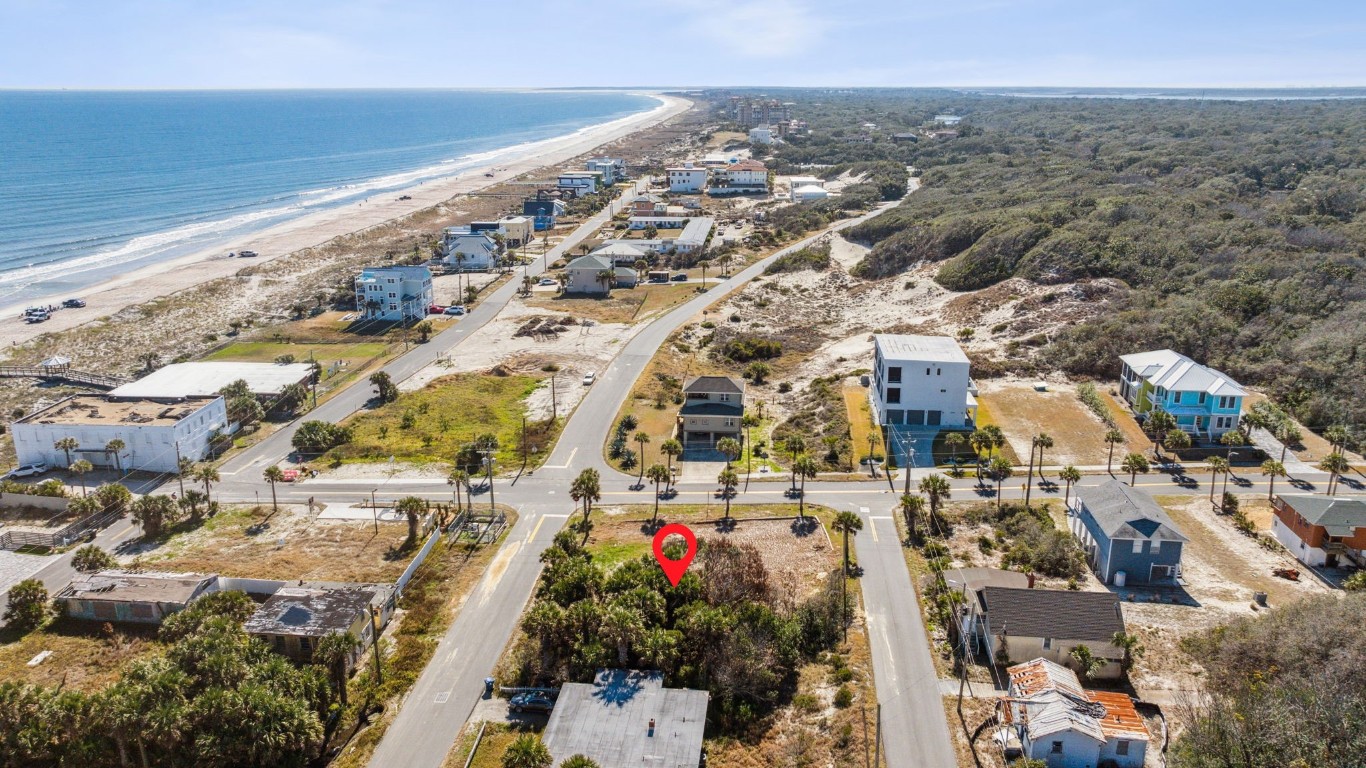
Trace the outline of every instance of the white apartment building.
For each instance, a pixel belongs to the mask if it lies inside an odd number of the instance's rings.
[[[83,459],[98,467],[120,468],[124,471],[177,472],[179,457],[199,461],[210,455],[210,436],[229,427],[224,398],[220,396],[194,397],[175,399],[142,399],[124,400],[101,395],[80,394],[72,396],[12,423],[10,427],[19,464],[45,463],[50,467],[67,467],[66,452],[54,446],[57,441],[70,437],[77,441],[79,447],[71,452],[71,461]],[[113,440],[122,441],[123,447],[116,452],[107,449]]]
[[[424,266],[365,267],[356,280],[355,290],[357,311],[362,313],[365,319],[389,322],[403,322],[423,319],[433,301],[433,287],[430,269]]]
[[[556,184],[559,189],[571,192],[577,197],[596,193],[604,181],[604,174],[600,171],[575,171],[560,173]]]
[[[460,271],[488,271],[496,266],[499,254],[499,246],[488,231],[473,231],[470,226],[453,226],[443,230],[442,241],[442,262],[446,267]]]
[[[972,428],[976,419],[976,386],[970,379],[970,361],[954,339],[942,336],[876,334],[874,338],[874,360],[870,398],[875,418],[888,436],[889,448],[897,454],[899,464],[908,450],[917,450],[917,461],[929,461],[928,443],[939,430]]]
[[[692,193],[701,193],[707,185],[707,169],[698,167],[694,167],[689,163],[684,166],[667,169],[667,174],[670,192],[687,194]]]
[[[763,163],[752,159],[737,161],[714,171],[710,192],[714,194],[767,192],[768,188],[768,170]]]
[[[626,178],[625,160],[621,158],[611,158],[604,157],[591,159],[585,163],[586,170],[601,172],[603,183],[608,186]]]

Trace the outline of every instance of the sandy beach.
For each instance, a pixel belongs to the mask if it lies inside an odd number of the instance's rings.
[[[68,295],[55,295],[0,308],[0,346],[8,348],[44,334],[68,330],[143,303],[234,274],[245,267],[259,265],[346,235],[390,222],[543,167],[557,164],[684,112],[692,105],[687,99],[651,94],[663,102],[654,109],[559,137],[515,147],[490,155],[487,162],[447,178],[429,181],[369,198],[363,203],[320,211],[187,256],[131,271],[79,295],[87,302],[86,308],[56,311],[47,322],[29,325],[18,319],[26,305],[59,305]],[[262,255],[254,259],[227,258],[227,253],[250,249]]]

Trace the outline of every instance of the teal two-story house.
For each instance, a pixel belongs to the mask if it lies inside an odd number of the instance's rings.
[[[1146,414],[1155,409],[1166,411],[1176,418],[1178,428],[1198,438],[1217,440],[1225,433],[1238,428],[1245,390],[1224,373],[1197,363],[1184,355],[1168,349],[1122,355],[1121,393],[1136,414]]]

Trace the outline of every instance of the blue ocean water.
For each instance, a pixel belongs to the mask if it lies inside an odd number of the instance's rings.
[[[658,100],[646,96],[605,92],[404,91],[74,92],[0,91],[0,305],[38,296],[77,290],[116,273],[185,254],[329,206],[345,205],[374,193],[402,188],[423,180],[453,175],[496,150],[562,135],[658,106]]]

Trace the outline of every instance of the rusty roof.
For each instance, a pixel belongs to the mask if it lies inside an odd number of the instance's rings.
[[[1095,691],[1088,690],[1086,693],[1091,701],[1101,704],[1105,710],[1105,716],[1099,719],[1102,731],[1107,737],[1114,737],[1146,740],[1150,737],[1146,725],[1134,706],[1131,697],[1122,693]]]

